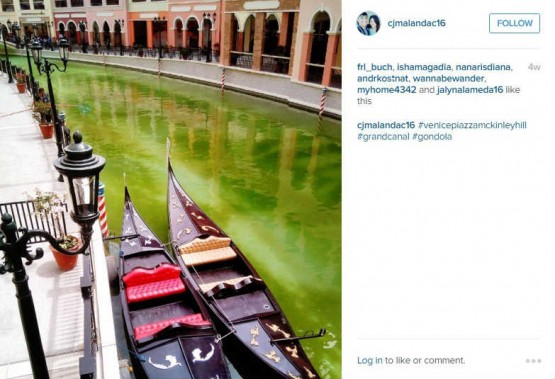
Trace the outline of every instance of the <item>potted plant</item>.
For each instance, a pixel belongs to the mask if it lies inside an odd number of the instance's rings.
[[[16,84],[19,93],[25,93],[26,87],[25,75],[20,69],[16,74]]]
[[[34,118],[38,121],[40,129],[42,134],[45,139],[50,139],[53,135],[54,125],[52,121],[52,115],[51,106],[50,102],[46,102],[39,99],[33,103],[33,110]]]
[[[48,191],[42,191],[36,187],[34,194],[27,194],[28,199],[33,202],[35,213],[47,222],[52,222],[55,235],[61,247],[67,250],[77,250],[80,246],[80,241],[77,237],[70,235],[62,235],[61,221],[61,217],[66,201],[66,195],[60,195],[59,193]],[[52,252],[60,270],[65,271],[71,270],[76,266],[78,257],[77,255],[67,255],[62,253],[50,246]]]

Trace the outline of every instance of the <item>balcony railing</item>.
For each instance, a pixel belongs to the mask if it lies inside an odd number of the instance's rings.
[[[319,64],[307,63],[307,74],[306,81],[312,83],[321,84],[322,82],[324,69],[324,65]]]
[[[266,55],[262,55],[262,64],[261,71],[277,73],[284,74],[288,75],[289,69],[290,57],[280,56]]]
[[[251,53],[240,52],[232,51],[231,54],[231,60],[230,65],[232,66],[250,69],[252,69],[253,58],[253,54]]]

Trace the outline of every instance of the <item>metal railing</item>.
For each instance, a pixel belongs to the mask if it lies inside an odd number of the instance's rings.
[[[262,55],[262,64],[261,71],[277,73],[282,74],[288,74],[289,70],[290,57],[282,56],[266,55]]]
[[[113,46],[86,45],[72,45],[72,51],[88,54],[107,55],[119,56],[142,57],[158,58],[161,51],[157,48],[149,48],[126,46]],[[220,53],[219,49],[184,47],[164,47],[162,50],[162,58],[168,59],[191,60],[219,63]]]
[[[251,53],[239,52],[233,51],[231,52],[230,53],[231,57],[230,66],[240,67],[243,68],[252,69],[253,59],[253,54]]]
[[[67,204],[63,205],[65,211],[59,212],[60,228],[63,230],[57,231],[54,225],[54,216],[42,217],[37,214],[33,201],[22,201],[0,204],[0,214],[8,213],[11,214],[14,220],[19,227],[26,228],[30,230],[34,229],[38,229],[46,231],[54,237],[59,238],[68,233],[67,230],[65,215],[68,210]],[[46,241],[44,238],[35,237],[30,240],[32,244]]]

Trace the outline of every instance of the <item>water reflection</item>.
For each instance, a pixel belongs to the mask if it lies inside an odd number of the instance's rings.
[[[172,162],[177,176],[191,196],[236,242],[255,266],[278,300],[298,334],[323,327],[330,330],[326,338],[307,340],[302,344],[323,378],[335,379],[340,377],[341,363],[341,153],[340,124],[326,119],[318,129],[318,116],[266,101],[228,91],[222,101],[219,89],[125,70],[84,65],[72,62],[66,74],[53,76],[56,96],[72,130],[79,129],[98,154],[104,155],[108,161],[101,178],[105,184],[109,227],[112,233],[120,232],[123,198],[123,173],[127,173],[127,182],[137,207],[160,237],[167,238],[166,201],[166,139],[170,139]]]

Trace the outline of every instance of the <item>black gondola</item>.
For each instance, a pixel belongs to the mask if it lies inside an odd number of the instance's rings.
[[[206,308],[189,282],[182,274],[182,270],[169,255],[161,242],[149,228],[136,210],[126,187],[125,194],[119,266],[121,292],[120,293],[129,349],[137,377],[161,379],[165,378],[194,379],[227,379],[231,377],[220,344]]]
[[[306,337],[296,337],[293,330],[272,294],[250,263],[235,244],[198,206],[187,194],[177,180],[168,161],[168,212],[171,242],[177,257],[178,262],[207,305],[216,326],[224,341],[224,350],[236,368],[244,377],[256,379],[265,378],[314,379],[319,377],[298,340]],[[326,331],[322,330],[318,336],[323,335]]]

